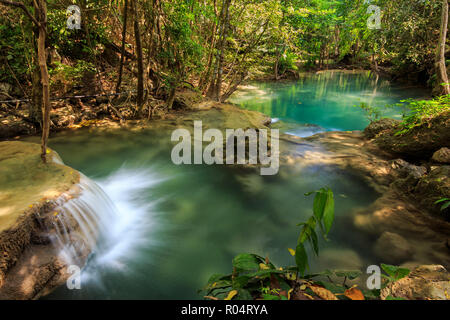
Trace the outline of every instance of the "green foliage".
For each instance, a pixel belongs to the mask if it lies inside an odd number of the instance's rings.
[[[67,28],[67,21],[68,15],[65,7],[49,5],[48,12],[48,41],[51,47],[55,48],[61,56],[66,56],[76,60],[82,59],[88,61],[92,61],[93,56],[98,54],[97,47],[109,41],[107,35],[109,26],[102,23],[98,23],[98,20],[90,19],[88,29],[86,29],[86,19],[88,19],[88,13],[85,13],[82,18],[83,24],[83,29],[79,30],[74,29],[72,30]],[[99,13],[101,8],[105,5],[105,1],[87,1],[87,6],[90,11]],[[89,34],[85,33],[89,29]]]
[[[361,103],[357,107],[362,109],[366,114],[369,121],[373,122],[382,118],[385,110],[396,108],[402,110],[402,116],[403,120],[400,125],[400,129],[395,135],[402,135],[407,133],[414,128],[422,125],[441,113],[450,111],[450,95],[444,95],[428,100],[418,100],[410,99],[402,100],[398,103],[390,105],[386,105],[384,108],[380,108],[371,106],[366,103]]]
[[[93,63],[88,62],[84,60],[77,60],[73,66],[65,64],[58,62],[54,62],[54,67],[49,70],[51,77],[51,84],[54,85],[66,84],[75,85],[80,84],[83,77],[88,73],[95,73],[95,67]]]
[[[381,264],[382,271],[383,270],[386,274],[387,275],[382,274],[382,278],[383,276],[387,281],[388,282],[384,284],[385,287],[388,283],[392,283],[397,281],[409,275],[410,271],[409,269],[405,268],[403,268],[391,265]]]
[[[436,205],[442,203],[441,209],[439,210],[443,211],[448,208],[450,207],[450,198],[443,198],[435,202]]]
[[[303,276],[308,266],[308,256],[306,251],[305,244],[308,242],[317,256],[319,253],[318,238],[316,230],[318,226],[325,239],[331,228],[334,218],[334,198],[332,190],[328,188],[321,188],[320,190],[304,194],[307,196],[315,194],[313,209],[313,214],[306,223],[300,223],[297,225],[302,227],[297,243],[295,254],[295,260],[299,273]]]
[[[15,84],[14,75],[21,82],[27,79],[27,75],[31,70],[31,38],[19,24],[13,24],[1,16],[0,21],[0,82],[7,82],[11,84]],[[25,36],[27,41],[22,41]]]
[[[393,106],[402,107],[405,111],[403,117],[403,121],[401,124],[401,129],[395,134],[400,135],[405,134],[414,128],[428,122],[430,119],[439,114],[450,110],[450,95],[443,95],[430,100],[417,100],[411,99],[403,100],[399,103]]]
[[[373,122],[379,120],[382,116],[382,112],[380,108],[374,107],[369,105],[369,104],[362,102],[358,106],[354,106],[360,108],[365,112],[367,119],[371,122]]]
[[[283,73],[289,70],[294,70],[294,71],[298,70],[298,68],[296,64],[298,58],[297,57],[294,53],[287,51],[289,52],[285,52],[281,57],[279,63],[280,72]]]

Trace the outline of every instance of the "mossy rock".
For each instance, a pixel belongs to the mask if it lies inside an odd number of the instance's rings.
[[[444,147],[450,147],[450,112],[443,112],[418,126],[403,134],[398,134],[399,131],[397,127],[383,131],[376,136],[375,142],[381,149],[401,158],[412,159],[427,159],[431,158],[434,152]]]

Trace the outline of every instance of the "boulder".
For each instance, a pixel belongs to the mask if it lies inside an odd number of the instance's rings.
[[[406,178],[411,175],[416,179],[418,179],[422,177],[427,173],[427,169],[423,166],[418,166],[411,164],[404,160],[401,159],[391,160],[391,166],[395,173],[399,178]]]
[[[198,92],[190,89],[184,88],[183,90],[177,91],[175,96],[173,105],[173,109],[191,109],[197,104],[202,103],[203,99],[202,95]]]
[[[372,122],[371,123],[368,127],[367,126],[363,132],[366,139],[372,139],[374,138],[381,133],[395,128],[399,126],[400,121],[393,119],[385,118],[380,120]]]
[[[447,111],[440,114],[411,129],[407,133],[399,134],[398,129],[394,128],[379,133],[375,138],[374,142],[383,150],[397,157],[408,159],[428,159],[438,150],[444,147],[450,147],[450,111]]]
[[[445,147],[444,147],[435,152],[432,157],[432,160],[436,162],[446,164],[450,164],[450,149]]]
[[[413,194],[416,199],[421,205],[423,207],[429,210],[441,215],[440,206],[435,204],[436,201],[445,198],[450,198],[450,166],[446,165],[442,165],[434,168],[425,176],[421,178],[413,190]]]
[[[385,262],[391,264],[398,264],[407,260],[412,255],[413,251],[407,240],[402,237],[396,233],[385,231],[376,242],[374,249],[376,255],[380,257]]]
[[[397,298],[403,298],[409,300],[450,300],[450,275],[444,267],[440,265],[424,265],[416,268],[406,277],[381,290],[381,298],[384,299],[389,296]]]

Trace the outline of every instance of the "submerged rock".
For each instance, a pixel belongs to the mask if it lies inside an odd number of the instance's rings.
[[[334,269],[338,268],[344,270],[361,270],[364,266],[363,262],[359,255],[354,250],[348,249],[326,249],[321,251],[320,255],[317,259],[318,269],[321,270],[330,269]]]
[[[450,300],[450,275],[444,267],[440,265],[424,265],[416,268],[406,277],[381,290],[381,298],[385,299],[389,296],[411,300]]]
[[[391,264],[399,264],[407,260],[412,255],[413,251],[410,245],[406,239],[396,233],[385,231],[376,242],[374,249],[375,253],[384,261]]]

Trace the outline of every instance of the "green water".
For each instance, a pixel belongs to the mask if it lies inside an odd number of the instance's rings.
[[[321,243],[322,255],[312,259],[311,270],[330,269],[362,269],[381,262],[372,253],[372,238],[353,228],[352,215],[357,208],[365,207],[374,201],[378,195],[352,174],[329,166],[311,166],[294,175],[282,172],[275,176],[260,176],[242,169],[225,166],[174,166],[170,159],[171,144],[169,132],[156,132],[149,130],[134,132],[119,130],[112,133],[82,130],[62,133],[51,138],[50,146],[59,153],[67,165],[74,167],[99,183],[116,204],[122,217],[120,222],[111,221],[111,228],[120,230],[115,245],[103,252],[94,253],[84,270],[81,290],[71,290],[61,287],[47,298],[56,299],[198,299],[197,289],[201,288],[212,274],[231,272],[231,259],[238,253],[252,252],[269,257],[276,265],[291,265],[295,263],[286,248],[295,246],[298,233],[297,223],[311,216],[312,199],[302,194],[326,185],[332,188],[336,197],[336,219],[328,241]],[[343,101],[355,101],[360,98],[365,99],[370,86],[353,74],[330,78],[313,77],[303,79],[301,83],[267,84],[257,86],[268,94],[242,103],[244,107],[265,112],[271,116],[302,123],[314,123],[326,128],[361,129],[364,118],[356,109],[345,107]],[[385,88],[383,97],[378,96],[383,102],[396,100],[398,96],[387,94],[394,89]],[[341,102],[337,95],[342,80],[345,84]],[[337,115],[343,108],[347,110],[345,116]],[[292,103],[302,100],[302,104]]]
[[[397,108],[384,108],[388,105],[394,104],[405,98],[423,98],[428,95],[425,90],[404,85],[390,83],[369,72],[349,72],[331,71],[325,73],[313,74],[303,74],[298,81],[254,83],[244,87],[232,96],[230,101],[238,104],[247,109],[263,112],[273,118],[285,121],[299,125],[303,124],[316,125],[316,128],[298,126],[292,133],[304,136],[322,131],[335,131],[362,130],[369,124],[369,120],[363,110],[355,106],[365,103],[380,109],[384,117],[401,118],[401,111]]]

